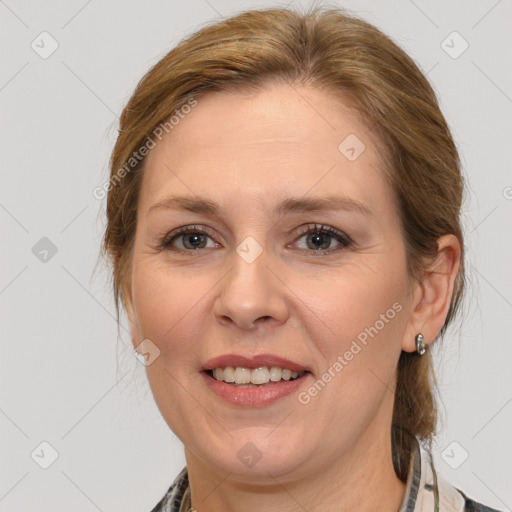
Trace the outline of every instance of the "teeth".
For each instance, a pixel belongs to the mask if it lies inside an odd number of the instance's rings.
[[[247,384],[251,383],[251,370],[246,368],[238,367],[236,367],[235,372],[235,383],[238,384]]]
[[[277,367],[272,367],[270,370],[270,380],[275,382],[281,380],[282,375],[282,371],[281,368]]]
[[[235,381],[235,371],[233,367],[226,367],[223,372],[223,379],[218,379],[230,383],[234,383]],[[219,370],[222,372],[222,369]]]
[[[262,368],[257,368],[251,371],[250,372],[250,382],[253,384],[264,384],[269,382],[270,378],[270,373],[267,367],[260,367]],[[238,383],[236,380],[234,381]]]
[[[282,369],[278,367],[260,367],[253,369],[242,367],[233,367],[229,366],[224,368],[215,368],[213,371],[213,377],[217,380],[238,385],[264,385],[270,382],[277,382],[282,379],[286,381],[302,376],[304,372],[301,373],[287,369]]]
[[[229,373],[230,372],[226,372],[221,368],[217,368],[213,370],[213,372],[214,378],[217,380],[223,380],[228,377]],[[234,372],[233,375],[233,380],[231,381],[234,381]],[[228,370],[229,370],[229,368],[225,369]],[[228,380],[225,381],[228,382]]]

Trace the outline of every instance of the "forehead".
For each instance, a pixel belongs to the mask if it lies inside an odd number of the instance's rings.
[[[211,196],[216,193],[221,201],[228,201],[232,194],[263,204],[269,201],[271,196],[301,196],[310,192],[316,194],[338,191],[364,201],[385,201],[390,192],[382,176],[382,156],[375,133],[369,130],[354,107],[334,94],[310,87],[297,87],[282,83],[273,83],[259,90],[234,92],[218,91],[197,97],[197,103],[150,152],[146,159],[139,206],[146,210],[155,202],[170,194],[187,193],[191,195]]]

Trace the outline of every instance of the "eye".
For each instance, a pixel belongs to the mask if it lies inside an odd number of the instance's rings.
[[[329,226],[313,224],[302,227],[299,231],[301,235],[299,239],[306,237],[306,254],[317,256],[330,254],[339,251],[352,245],[352,240],[345,234]],[[166,235],[159,244],[159,250],[175,251],[184,254],[192,254],[200,249],[205,249],[219,246],[212,239],[212,234],[209,229],[192,225],[179,228]],[[330,249],[333,244],[333,238],[338,245],[338,248]],[[208,245],[208,239],[212,240],[212,244]]]
[[[338,251],[348,247],[353,243],[349,237],[343,233],[329,226],[319,225],[316,224],[303,227],[300,231],[303,235],[298,239],[305,238],[306,244],[306,253],[317,256],[318,255],[323,255]],[[334,249],[326,250],[323,250],[331,247],[333,237],[340,247]]]
[[[186,226],[173,231],[164,237],[164,238],[159,245],[160,250],[175,250],[184,253],[201,249],[207,248],[207,238],[210,238],[209,234],[209,230],[191,225],[193,226]],[[183,247],[175,247],[175,241],[181,243]],[[210,245],[210,247],[215,247],[215,243],[214,245]]]

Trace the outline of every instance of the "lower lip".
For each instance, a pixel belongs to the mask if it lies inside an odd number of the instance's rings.
[[[311,373],[306,373],[301,377],[292,381],[280,381],[263,386],[245,387],[240,387],[217,380],[210,376],[207,372],[203,371],[201,374],[205,380],[207,385],[215,394],[228,402],[239,406],[260,407],[266,406],[297,391],[299,387],[303,384]]]

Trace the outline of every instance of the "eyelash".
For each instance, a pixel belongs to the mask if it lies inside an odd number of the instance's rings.
[[[334,253],[349,247],[353,244],[353,241],[345,234],[329,226],[313,224],[304,227],[300,231],[300,235],[297,240],[307,234],[326,234],[336,239],[341,244],[341,248],[326,250],[304,250],[307,255],[322,256]],[[171,247],[172,242],[177,238],[185,234],[195,234],[200,233],[212,237],[209,229],[203,228],[199,228],[194,225],[179,228],[164,236],[157,247],[161,251],[165,250],[170,251],[177,252],[181,254],[191,255],[199,251],[196,249],[186,249],[184,250]]]

